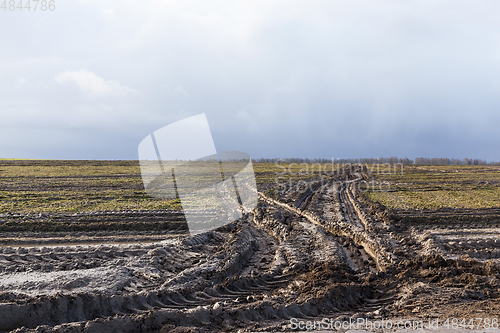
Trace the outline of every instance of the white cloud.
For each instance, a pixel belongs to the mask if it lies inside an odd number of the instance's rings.
[[[76,84],[83,93],[88,97],[94,98],[115,97],[123,97],[134,94],[138,94],[138,91],[123,85],[116,81],[112,80],[106,80],[89,71],[83,69],[79,71],[68,71],[61,73],[54,78],[60,84],[64,84],[68,82],[72,82]]]

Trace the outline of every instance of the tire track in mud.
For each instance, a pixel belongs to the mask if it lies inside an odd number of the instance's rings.
[[[35,332],[35,327],[46,324],[45,332],[64,330],[75,332],[110,331],[118,329],[128,332],[170,330],[180,326],[210,331],[261,328],[263,322],[271,325],[293,318],[313,319],[322,316],[353,316],[357,311],[379,316],[391,305],[396,309],[412,309],[426,301],[411,301],[418,288],[430,293],[439,289],[429,286],[433,272],[414,268],[424,263],[448,274],[453,274],[452,263],[432,257],[401,263],[396,254],[440,246],[444,249],[488,249],[497,247],[496,241],[461,243],[450,241],[443,246],[436,243],[441,236],[428,234],[407,236],[413,248],[403,244],[405,236],[393,237],[391,227],[366,212],[357,190],[357,182],[367,177],[363,169],[356,169],[344,179],[334,178],[309,182],[283,192],[277,200],[259,192],[259,203],[253,212],[234,222],[212,231],[188,237],[179,235],[154,244],[40,247],[34,248],[0,247],[0,330],[8,331],[25,326],[20,332]],[[405,287],[403,282],[409,276],[424,280],[417,289]],[[478,269],[470,263],[465,274]],[[147,212],[132,212],[127,214],[137,216]]]
[[[11,329],[21,326],[35,327],[41,324],[52,326],[66,322],[88,320],[120,314],[134,314],[154,308],[186,309],[212,306],[216,308],[230,304],[246,303],[259,300],[259,296],[288,283],[286,277],[270,274],[264,274],[271,266],[275,239],[251,225],[240,231],[227,234],[211,232],[183,239],[172,246],[157,247],[149,246],[152,250],[137,245],[121,251],[105,250],[116,247],[108,246],[95,248],[89,247],[83,250],[63,251],[64,246],[48,251],[47,247],[29,249],[19,248],[15,254],[11,248],[5,248],[0,256],[0,263],[8,265],[9,269],[18,273],[29,264],[31,269],[27,273],[45,271],[54,276],[58,270],[77,270],[81,267],[67,267],[68,262],[74,261],[75,257],[84,258],[82,265],[88,270],[90,261],[93,269],[105,265],[106,259],[123,257],[132,258],[132,262],[126,267],[130,271],[136,266],[137,270],[130,272],[127,285],[122,287],[122,295],[90,294],[86,292],[76,295],[44,295],[35,300],[26,295],[20,297],[4,291],[11,289],[8,283],[2,283],[2,299],[30,299],[31,304],[0,304],[0,329]],[[168,262],[162,271],[163,275],[172,277],[162,279],[157,268],[144,269],[135,261],[143,261],[149,258],[159,266]],[[27,323],[24,314],[33,312],[37,313]],[[230,246],[217,250],[221,245],[229,242]],[[62,306],[67,314],[59,314]],[[53,318],[55,311],[59,313],[58,319]],[[216,251],[214,255],[208,255],[212,249]],[[54,285],[46,291],[54,292]],[[184,251],[179,251],[176,247],[181,247]],[[121,259],[113,263],[118,265]],[[46,266],[40,267],[41,261]],[[25,280],[31,280],[29,275]]]
[[[40,282],[34,275],[40,275],[47,280],[56,279],[58,286],[48,284],[44,289],[37,285],[39,298],[34,300],[27,294],[22,297],[16,296],[16,302],[23,298],[32,301],[27,304],[1,304],[3,316],[0,324],[4,330],[22,324],[33,327],[40,324],[55,325],[66,322],[87,320],[124,313],[137,313],[154,307],[179,309],[194,308],[215,304],[216,309],[220,304],[249,302],[266,298],[269,292],[289,283],[289,278],[281,273],[289,267],[304,262],[299,250],[283,247],[286,259],[283,264],[277,239],[252,225],[237,233],[230,233],[228,238],[235,238],[232,249],[224,255],[213,256],[199,255],[214,249],[209,245],[213,239],[218,244],[231,241],[214,232],[195,236],[182,240],[186,251],[175,251],[170,245],[157,248],[139,246],[117,247],[107,246],[76,248],[58,247],[51,249],[46,247],[27,249],[21,247],[16,250],[9,247],[4,248],[0,260],[4,272],[14,274],[17,281],[23,280],[28,284],[36,284]],[[89,277],[91,271],[96,274],[109,274],[107,265],[123,265],[123,260],[144,261],[146,256],[152,257],[153,265],[144,270],[138,262],[128,262],[123,284],[110,289],[108,285],[103,290],[93,289],[91,294],[85,291],[86,284],[82,283],[82,292],[78,296],[54,294],[58,289],[78,291],[78,276],[70,276],[70,281],[61,282],[61,273],[83,271],[84,279]],[[3,279],[3,299],[10,299],[8,290],[13,290],[8,279]],[[104,216],[115,215],[115,212],[87,212],[76,216]],[[29,323],[23,322],[23,313],[33,313],[34,307],[40,309]],[[117,215],[151,215],[146,212],[117,212]],[[116,294],[120,287],[122,295],[105,295],[104,290]],[[340,249],[333,247],[330,252],[337,253]],[[67,310],[65,315],[60,313],[61,307]],[[54,318],[53,312],[57,312],[62,316]],[[308,228],[302,221],[302,230]],[[168,260],[168,266],[160,267]],[[145,292],[154,287],[155,291]],[[307,241],[307,237],[303,237],[302,241]],[[239,278],[233,278],[237,272]],[[287,240],[292,246],[296,244]],[[37,216],[44,219],[48,216]]]
[[[38,213],[16,213],[0,214],[0,232],[66,232],[70,233],[81,232],[103,232],[108,231],[118,232],[129,231],[133,232],[150,231],[157,231],[188,232],[188,228],[183,212],[178,210],[110,210],[106,211],[89,211],[74,213],[75,214],[58,212]],[[209,211],[203,211],[198,214],[209,217],[213,216],[217,213]]]
[[[339,199],[342,210],[345,215],[342,220],[326,220],[308,211],[304,211],[300,209],[268,197],[261,193],[259,193],[260,198],[269,204],[274,205],[287,210],[299,216],[306,218],[310,223],[324,227],[337,236],[343,236],[349,238],[357,245],[361,246],[367,254],[375,261],[378,270],[384,270],[389,264],[397,262],[397,258],[390,252],[385,244],[382,244],[381,240],[373,234],[368,234],[360,224],[355,224],[350,221],[360,220],[352,208],[344,209],[344,207],[352,207],[352,202],[348,200],[348,195],[344,195],[346,199],[345,203],[342,207],[342,199],[343,193],[341,188],[339,195]],[[363,261],[367,261],[368,257],[363,255]],[[328,188],[326,184],[322,189]]]
[[[10,329],[21,326],[57,325],[75,321],[91,321],[97,318],[140,313],[153,309],[204,309],[208,307],[215,311],[220,307],[238,307],[249,317],[277,318],[318,313],[314,299],[306,300],[299,305],[293,301],[283,308],[282,298],[289,295],[280,295],[299,272],[324,260],[340,263],[344,261],[342,248],[334,238],[320,226],[313,224],[306,218],[295,221],[296,217],[289,216],[290,221],[277,221],[273,218],[263,218],[265,225],[253,214],[231,226],[223,227],[221,232],[214,231],[178,240],[171,240],[172,244],[154,248],[158,245],[105,246],[77,248],[68,251],[68,247],[19,249],[5,247],[0,258],[0,264],[8,267],[9,273],[24,274],[26,281],[36,283],[31,274],[47,274],[46,278],[60,279],[58,272],[80,272],[88,278],[89,272],[111,274],[108,270],[109,266],[126,266],[124,282],[112,289],[85,291],[87,284],[82,283],[82,290],[70,282],[58,286],[48,284],[43,290],[39,288],[37,297],[32,297],[28,294],[15,296],[5,290],[12,288],[5,282],[2,296],[0,329]],[[24,313],[37,313],[27,323]],[[317,191],[312,191],[305,205],[311,202]],[[56,293],[62,290],[79,291],[72,294]],[[303,247],[315,249],[312,253],[305,252]],[[65,314],[59,312],[64,308]],[[71,277],[72,281],[79,278]],[[354,301],[359,302],[359,296]]]

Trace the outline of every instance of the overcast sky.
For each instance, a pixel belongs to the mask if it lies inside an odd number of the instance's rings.
[[[245,151],[253,157],[316,157],[331,158],[397,156],[402,157],[468,157],[499,161],[500,155],[500,2],[477,0],[399,0],[289,1],[255,0],[241,1],[55,0],[55,11],[0,10],[0,157],[26,158],[101,159],[137,159],[137,145],[144,137],[163,126],[190,116],[206,113],[217,149]]]

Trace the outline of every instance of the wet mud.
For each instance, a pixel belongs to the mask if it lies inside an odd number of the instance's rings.
[[[68,243],[69,236],[58,239],[56,233],[40,238],[38,234],[25,234],[23,238],[13,233],[6,236],[0,248],[0,332],[214,332],[293,331],[289,326],[291,317],[314,321],[325,318],[416,319],[440,317],[466,318],[477,316],[493,318],[500,316],[500,236],[497,228],[421,228],[405,225],[397,215],[378,204],[369,201],[358,193],[356,183],[368,177],[366,170],[360,167],[349,174],[323,181],[312,181],[280,192],[273,198],[259,192],[259,206],[241,219],[218,229],[194,236],[185,235],[181,230],[157,234],[123,233],[120,237],[126,244],[117,243],[112,233],[98,235],[107,242],[100,244],[80,241],[86,237],[83,233]],[[128,215],[149,216],[146,211]],[[33,239],[41,239],[33,247]]]

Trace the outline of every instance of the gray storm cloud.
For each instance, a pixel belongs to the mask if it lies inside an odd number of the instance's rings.
[[[496,17],[500,4],[489,1],[307,1],[292,3],[281,1],[192,1],[105,1],[57,2],[53,12],[1,12],[0,29],[9,32],[0,34],[0,143],[0,157],[62,158],[137,158],[136,147],[139,141],[156,128],[199,113],[206,113],[216,145],[220,150],[242,150],[254,157],[297,156],[301,157],[422,156],[474,157],[500,161],[498,146],[500,135],[494,125],[499,123],[500,61],[499,23]]]

